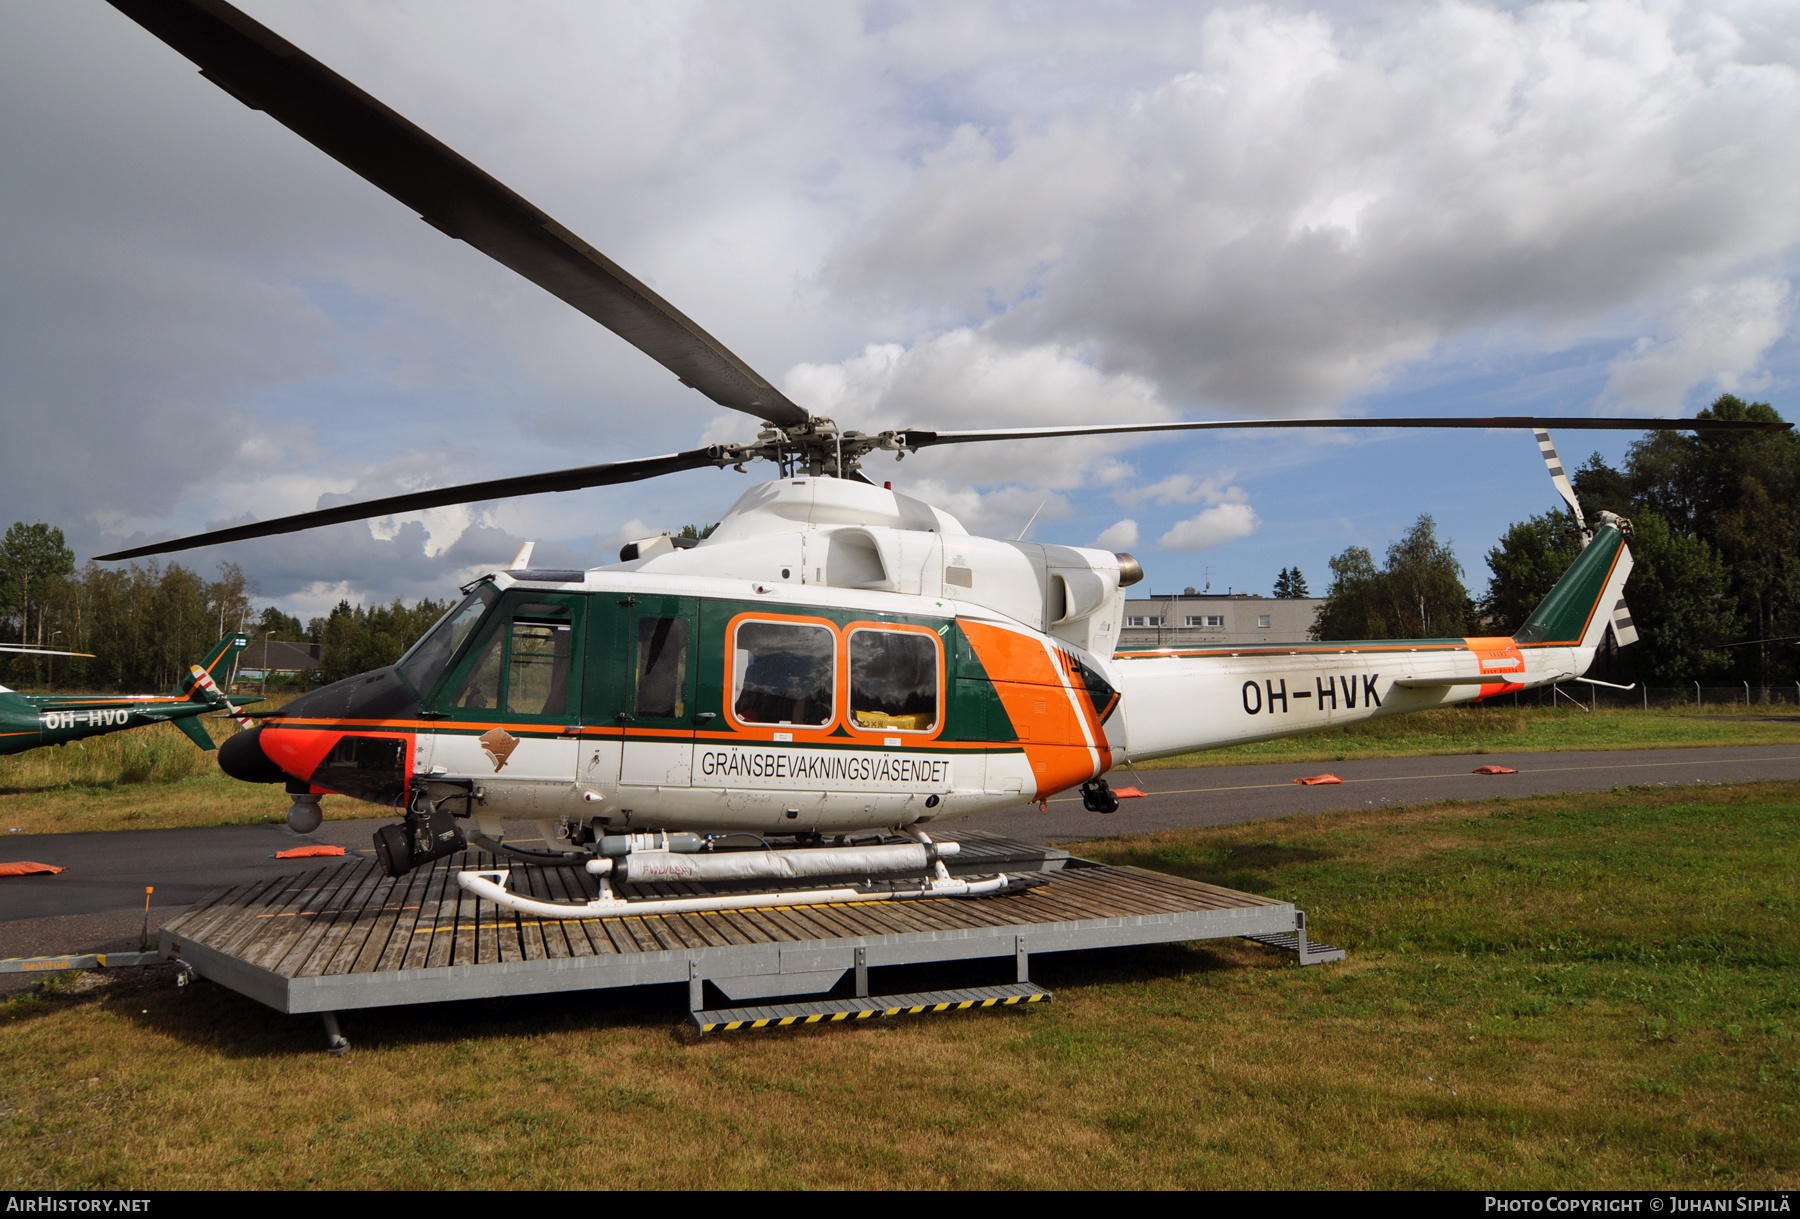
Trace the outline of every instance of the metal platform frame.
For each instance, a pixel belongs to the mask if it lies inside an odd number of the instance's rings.
[[[1034,872],[1043,884],[1021,893],[978,899],[887,900],[679,915],[617,916],[567,921],[534,920],[461,895],[453,879],[456,870],[494,866],[493,857],[472,851],[395,881],[383,876],[372,861],[349,860],[308,872],[214,893],[160,929],[161,952],[199,975],[285,1013],[322,1015],[332,1050],[346,1048],[335,1014],[356,1009],[686,982],[689,1016],[700,1031],[777,1027],[1041,1002],[1051,996],[1028,979],[1030,954],[1242,937],[1296,954],[1303,965],[1343,958],[1343,952],[1306,941],[1305,918],[1292,904],[1158,873],[1076,860],[1061,850],[965,832],[964,870]],[[870,969],[1011,957],[1014,982],[969,990],[871,996]],[[514,888],[554,900],[581,900],[585,878],[575,868],[515,868]],[[765,1006],[708,1006],[708,985],[734,1004],[775,1001]],[[852,997],[827,998],[848,973],[855,980]],[[655,886],[657,896],[670,896],[676,887]]]

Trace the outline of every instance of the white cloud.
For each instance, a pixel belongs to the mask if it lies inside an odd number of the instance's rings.
[[[1049,343],[1017,348],[996,344],[984,330],[959,328],[907,347],[897,344],[871,345],[849,360],[827,365],[801,364],[788,371],[783,388],[792,399],[848,428],[870,431],[906,426],[951,430],[1163,420],[1171,415],[1147,380],[1131,374],[1104,374],[1070,350]],[[989,486],[1002,482],[1056,489],[1113,485],[1133,475],[1112,453],[1147,440],[1083,439],[972,443],[920,451],[894,472]],[[744,435],[741,423],[722,419],[708,438],[721,439]],[[889,478],[888,467],[877,454],[867,465],[870,477]]]
[[[980,298],[999,316],[989,330],[1000,341],[1077,345],[1101,367],[1147,376],[1175,401],[1286,410],[1325,407],[1371,387],[1445,338],[1490,326],[1523,326],[1555,340],[1641,297],[1790,249],[1800,237],[1800,85],[1790,21],[1752,5],[1726,15],[1706,7],[1547,3],[1504,9],[1446,0],[1343,17],[1258,7],[1216,8],[1199,20],[1189,63],[1119,107],[1052,115],[984,132],[961,127],[922,160],[913,182],[877,224],[854,233],[829,266],[840,291],[908,299],[920,310]]]
[[[1136,545],[1139,539],[1139,527],[1135,520],[1127,518],[1114,523],[1098,535],[1093,544],[1096,548],[1116,551],[1127,550]]]
[[[1242,487],[1229,485],[1230,473],[1204,479],[1197,479],[1186,473],[1177,473],[1150,484],[1139,486],[1121,486],[1113,490],[1113,498],[1123,504],[1132,505],[1151,501],[1163,505],[1203,502],[1209,504],[1246,502],[1246,494]]]
[[[1179,551],[1203,551],[1249,536],[1262,523],[1256,513],[1246,503],[1223,503],[1205,510],[1196,516],[1177,523],[1158,540],[1159,549]]]
[[[1748,388],[1745,377],[1754,371],[1766,351],[1786,332],[1792,313],[1792,293],[1788,282],[1770,277],[1751,277],[1737,282],[1694,288],[1670,319],[1668,335],[1662,339],[1640,338],[1629,353],[1616,359],[1610,366],[1606,397],[1628,408],[1666,413],[1682,408],[1689,390],[1705,384],[1727,392]]]

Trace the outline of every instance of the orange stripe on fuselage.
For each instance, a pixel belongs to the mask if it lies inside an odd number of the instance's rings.
[[[1067,678],[1040,637],[965,619],[958,622],[1003,704],[1029,762],[1040,799],[1087,781],[1101,771],[1111,759],[1098,725],[1091,725],[1095,745],[1090,745],[1077,716],[1088,718],[1083,697],[1076,697]],[[1097,762],[1096,745],[1105,761]]]
[[[350,735],[400,740],[404,743],[403,775],[411,775],[416,738],[411,732],[357,729],[341,724],[335,729],[279,727],[266,723],[260,741],[264,754],[286,773],[297,778],[310,780],[327,755],[343,736]]]
[[[1517,679],[1525,675],[1526,663],[1516,641],[1510,637],[1466,637],[1463,642],[1477,659],[1478,671],[1484,675],[1491,673],[1497,678],[1495,683],[1481,685],[1477,701],[1523,689],[1523,683]]]

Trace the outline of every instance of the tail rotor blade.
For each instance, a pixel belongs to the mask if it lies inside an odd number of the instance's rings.
[[[1534,428],[1534,433],[1554,485],[1573,513],[1580,530],[1585,538],[1589,531],[1581,507],[1548,431],[1542,428]]]
[[[1639,635],[1625,601],[1621,598],[1616,603],[1611,618],[1610,626],[1617,646],[1621,648],[1637,642]]]

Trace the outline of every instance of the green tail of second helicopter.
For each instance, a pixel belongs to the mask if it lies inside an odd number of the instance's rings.
[[[228,682],[233,663],[250,641],[245,633],[233,632],[223,637],[184,677],[173,695],[82,696],[78,695],[27,695],[0,688],[0,754],[15,753],[42,745],[57,744],[156,723],[172,723],[198,747],[210,751],[217,747],[197,717],[231,705],[221,689]]]

